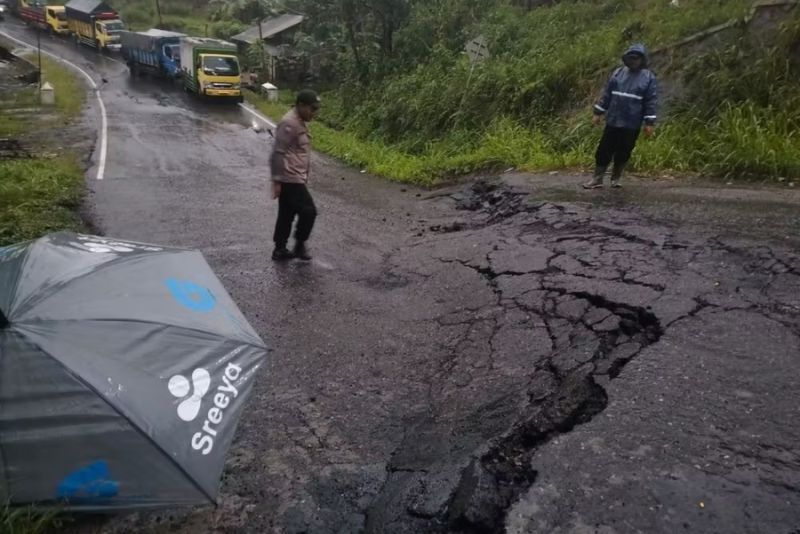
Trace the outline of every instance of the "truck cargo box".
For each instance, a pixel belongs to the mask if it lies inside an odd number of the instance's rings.
[[[94,18],[101,19],[114,19],[118,18],[118,14],[112,7],[102,0],[71,0],[65,6],[65,10],[67,17],[85,22],[91,22]]]

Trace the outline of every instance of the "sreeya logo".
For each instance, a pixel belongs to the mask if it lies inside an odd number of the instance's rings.
[[[211,377],[207,370],[202,368],[198,368],[193,371],[191,385],[188,379],[182,375],[175,375],[169,380],[168,387],[171,394],[178,398],[183,398],[191,393],[190,397],[186,398],[178,405],[177,412],[179,417],[184,421],[190,422],[194,420],[199,413],[203,398],[210,387]]]
[[[233,363],[228,363],[224,371],[219,384],[213,394],[212,405],[209,409],[199,431],[195,432],[191,439],[191,445],[193,449],[207,455],[212,451],[221,424],[225,417],[225,411],[239,394],[235,384],[242,372],[241,367]],[[191,422],[197,418],[201,410],[204,398],[211,388],[211,376],[207,370],[202,368],[198,368],[193,371],[191,385],[187,378],[182,375],[175,375],[168,381],[168,389],[172,395],[182,400],[177,409],[178,416],[184,421]]]

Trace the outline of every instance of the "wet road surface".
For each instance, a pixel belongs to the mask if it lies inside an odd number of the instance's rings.
[[[239,108],[199,103],[167,84],[129,78],[125,66],[57,42],[46,45],[106,81],[100,85],[109,120],[108,160],[103,181],[88,179],[92,220],[108,236],[201,249],[247,317],[272,349],[231,448],[218,507],[134,515],[77,524],[77,531],[142,532],[419,533],[423,532],[670,533],[796,532],[800,522],[800,450],[798,362],[800,355],[800,258],[797,253],[798,195],[771,192],[741,193],[748,209],[699,190],[663,192],[635,184],[620,195],[574,192],[580,177],[510,175],[500,182],[429,193],[371,178],[315,155],[313,190],[320,214],[313,238],[314,262],[274,265],[269,259],[276,206],[268,197],[267,166],[271,138],[251,130],[252,117]],[[27,31],[0,27],[30,41]]]

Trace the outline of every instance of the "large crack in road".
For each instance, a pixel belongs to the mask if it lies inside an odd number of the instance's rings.
[[[778,311],[763,299],[776,275],[795,274],[796,258],[778,257],[771,249],[749,250],[723,246],[717,238],[696,244],[676,242],[671,232],[629,213],[617,212],[594,217],[586,207],[539,202],[533,203],[509,188],[480,183],[456,197],[459,208],[477,212],[471,219],[432,227],[439,235],[416,244],[410,253],[416,260],[415,273],[436,277],[436,268],[427,258],[451,268],[470,269],[495,295],[477,307],[471,304],[434,318],[441,325],[466,327],[449,352],[432,384],[448,402],[430,400],[430,408],[392,455],[385,484],[367,513],[366,532],[438,532],[503,533],[509,508],[536,482],[537,473],[530,465],[538,447],[588,421],[604,410],[608,401],[605,387],[621,374],[623,367],[660,339],[668,325],[710,309],[757,309],[771,318],[788,311],[781,321],[798,331],[798,306]],[[478,375],[505,373],[525,376],[525,383],[505,393],[493,387],[488,398],[473,397],[471,403],[445,393],[450,382],[456,390],[464,388]],[[745,266],[747,277],[725,277],[725,270]],[[455,415],[451,406],[460,402],[470,407]],[[402,271],[405,260],[395,257],[397,271]]]

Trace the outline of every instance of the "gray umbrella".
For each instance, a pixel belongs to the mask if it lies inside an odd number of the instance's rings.
[[[35,241],[0,249],[0,502],[20,503],[66,501],[71,509],[94,510],[152,507],[214,502],[226,454],[256,373],[266,358],[266,346],[238,309],[199,252],[58,232]]]

